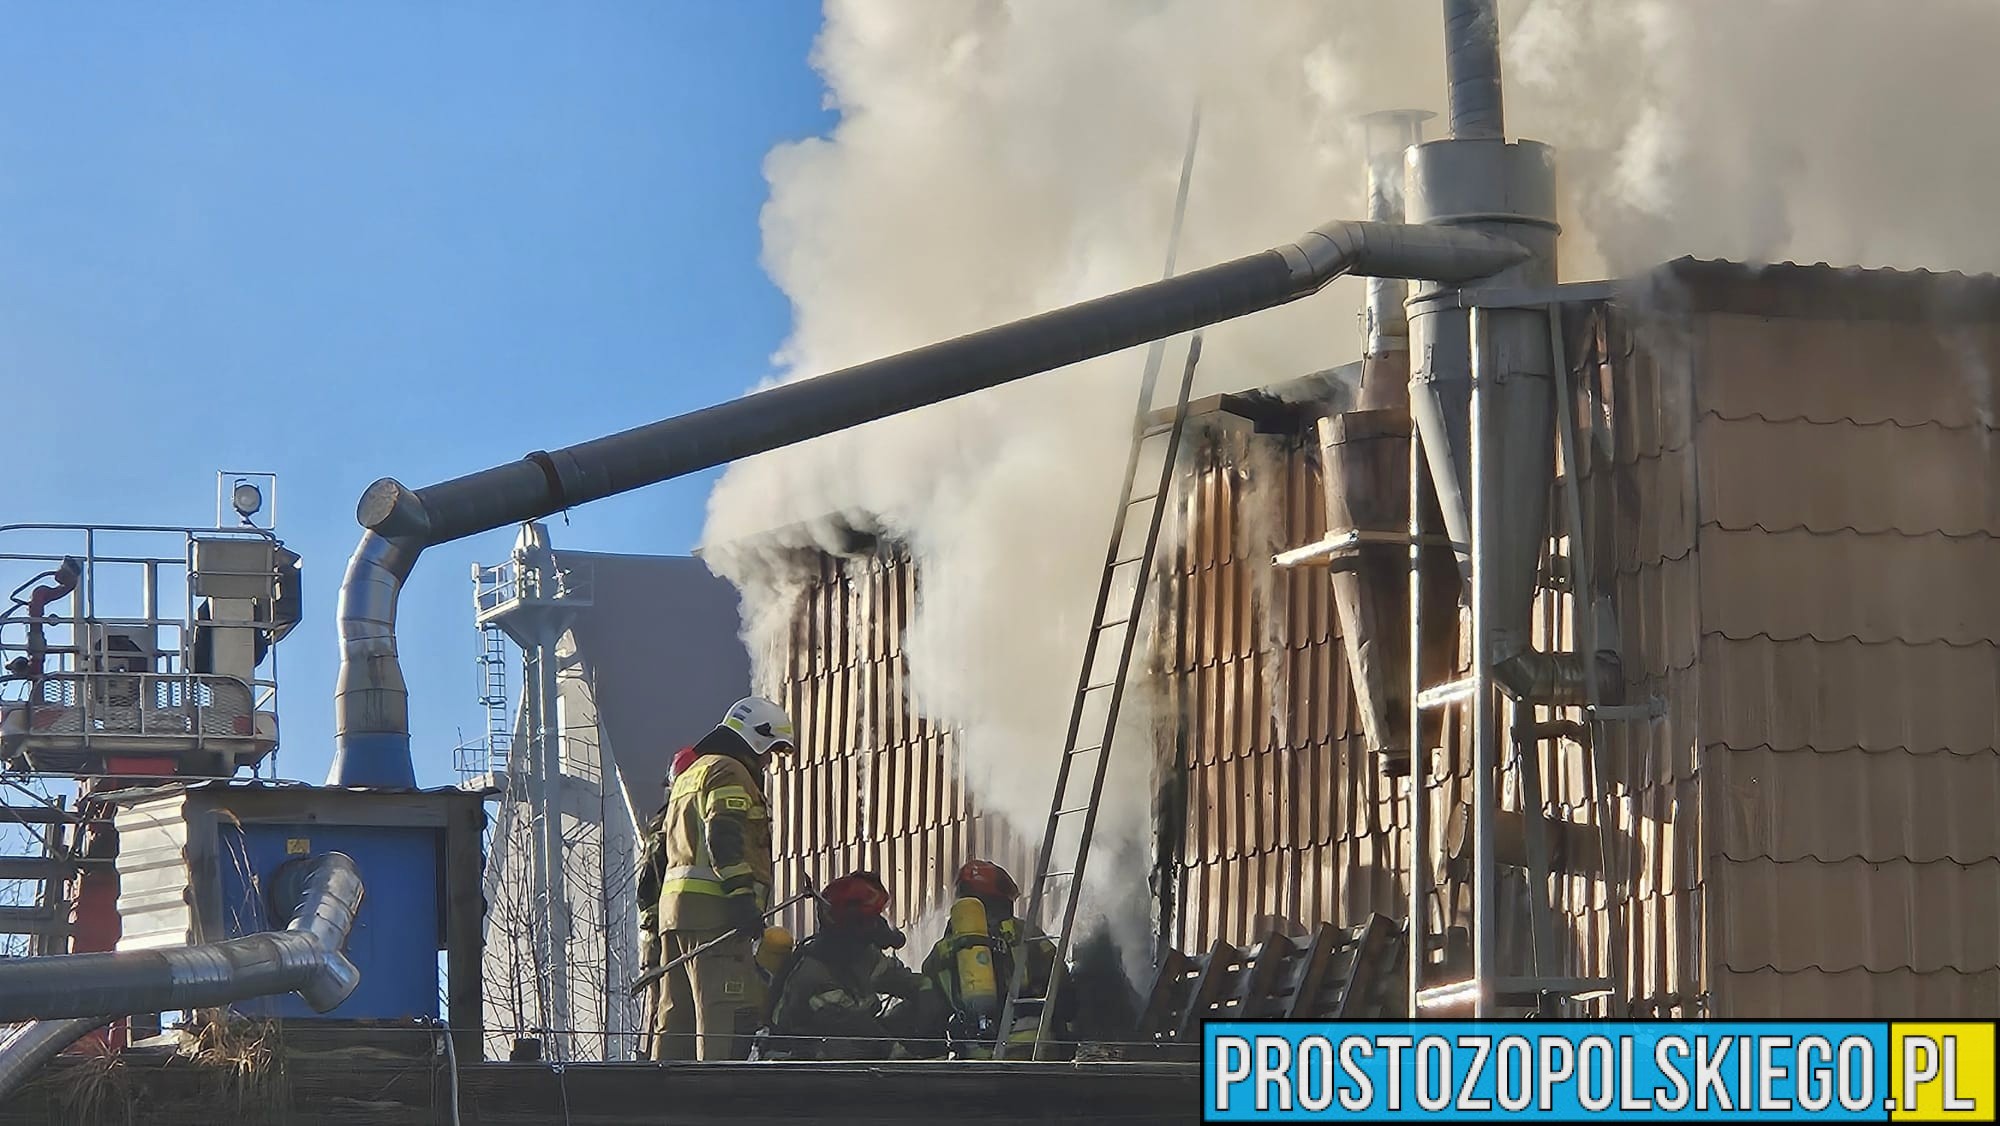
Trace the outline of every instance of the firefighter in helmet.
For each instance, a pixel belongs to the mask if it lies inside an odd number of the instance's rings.
[[[985,859],[968,860],[956,873],[950,924],[923,964],[923,972],[943,1000],[948,1011],[946,1037],[960,1053],[977,1058],[989,1057],[998,1035],[998,1024],[1017,963],[1025,974],[1020,998],[1033,1003],[1018,1004],[1009,1043],[1032,1047],[1040,1021],[1040,999],[1045,997],[1057,967],[1054,941],[1029,922],[1015,916],[1020,889],[1004,868]]]
[[[890,953],[905,945],[905,936],[884,918],[891,896],[874,872],[859,871],[832,881],[822,892],[818,929],[794,951],[772,983],[769,1028],[770,1058],[809,1059],[884,1059],[921,1053],[921,1046],[904,1044],[930,1023],[933,998],[928,981]]]
[[[673,782],[696,758],[694,747],[685,747],[676,754],[663,781],[663,803],[647,822],[636,885],[640,916],[640,972],[650,971],[662,964],[663,939],[658,927],[658,912],[661,881],[666,867],[664,826]],[[645,1040],[640,1051],[644,1058],[655,1058],[654,1030],[682,1018],[667,1009],[672,996],[657,979],[647,986],[643,1009],[647,1022]]]
[[[732,705],[721,723],[693,747],[692,761],[674,775],[657,836],[659,856],[657,921],[662,965],[725,935],[727,940],[677,967],[660,981],[662,1001],[653,1026],[653,1059],[747,1059],[763,1005],[764,981],[755,963],[755,942],[765,931],[763,916],[771,903],[772,857],[770,814],[763,781],[770,756],[794,749],[794,727],[785,710],[768,700],[751,696]]]

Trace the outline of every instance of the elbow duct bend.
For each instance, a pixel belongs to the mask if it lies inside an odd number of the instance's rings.
[[[408,691],[400,667],[395,629],[399,593],[423,545],[407,538],[390,538],[371,531],[364,533],[349,562],[338,596],[338,632],[341,654],[335,694],[336,747],[327,782],[329,786],[377,786],[408,789],[416,785],[408,738]]]
[[[368,487],[356,515],[366,530],[345,574],[338,603],[342,659],[336,696],[337,748],[327,785],[414,787],[405,686],[395,651],[395,601],[422,548],[549,515],[579,505],[1298,300],[1345,273],[1461,284],[1494,275],[1530,257],[1530,250],[1502,237],[1454,227],[1341,221],[1318,227],[1291,243],[1193,272],[812,378],[792,382],[728,402],[415,490],[386,478]]]
[[[342,853],[327,853],[299,863],[298,902],[286,928],[199,946],[96,954],[63,955],[0,961],[0,1022],[30,1021],[0,1045],[0,1098],[74,1041],[121,1015],[214,1007],[258,997],[295,992],[318,1012],[329,1012],[345,1001],[359,984],[360,972],[341,952],[364,894],[357,865]]]

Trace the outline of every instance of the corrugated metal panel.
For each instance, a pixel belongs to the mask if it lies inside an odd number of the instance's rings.
[[[2000,284],[1991,279],[1785,266],[1761,274],[1717,264],[1676,264],[1694,316],[1700,526],[1694,559],[1701,633],[1697,657],[1715,988],[1713,1012],[1738,1016],[1989,1015],[2000,1010],[2000,835],[1990,811],[2000,792],[2000,612],[1990,591],[1996,566],[1992,381],[2000,355]]]
[[[1894,533],[1732,531],[1705,527],[1699,551],[1701,618],[1706,630],[1732,638],[1767,637],[1779,642],[1805,638],[1827,641],[1854,639],[1866,644],[1942,642],[1952,646],[1985,646],[2000,635],[2000,587],[1991,578],[2000,574],[2000,540],[1985,538],[1912,537]]]
[[[966,858],[991,857],[1027,882],[1033,858],[997,818],[981,815],[955,763],[951,736],[917,714],[908,700],[903,634],[918,597],[917,572],[904,555],[886,548],[876,554],[850,557],[815,556],[797,610],[782,683],[758,685],[789,708],[800,728],[798,754],[775,762],[771,774],[778,893],[789,894],[804,873],[823,883],[858,867],[878,872],[893,897],[892,915],[906,928],[940,911],[948,901],[950,877]],[[787,923],[810,931],[808,913],[799,908]],[[935,934],[912,933],[912,943],[929,943]]]
[[[117,904],[121,929],[119,950],[134,950],[188,945],[199,941],[200,928],[189,878],[189,827],[186,818],[187,797],[181,792],[118,807],[114,820],[119,842],[119,895]]]
[[[1734,971],[1817,969],[1836,972],[1858,968],[1879,972],[1906,969],[1923,974],[1946,968],[1968,973],[2000,968],[2000,859],[1961,864],[1947,859],[1923,864],[1901,859],[1880,863],[1863,860],[1782,862],[1762,859],[1718,862],[1713,878],[1720,898],[1718,963]]]
[[[2000,858],[2000,752],[1910,754],[1904,752],[1828,751],[1711,748],[1706,757],[1711,775],[1716,854],[1730,860],[1914,862],[1924,864],[1948,860],[1963,865]]]
[[[2000,327],[1976,324],[1944,326],[1929,320],[1850,320],[1804,316],[1775,319],[1734,313],[1712,313],[1701,318],[1702,360],[1697,391],[1702,408],[1728,419],[1760,418],[1770,423],[1798,419],[1819,423],[1892,424],[1909,428],[1932,424],[1964,429],[1992,426],[1991,408],[1980,389],[1991,377],[1968,378],[1968,359],[2000,355]]]
[[[1854,531],[1870,535],[1893,531],[1912,536],[1941,535],[1987,538],[2000,523],[2000,446],[1989,426],[1947,427],[1934,422],[1918,424],[1789,421],[1771,422],[1759,417],[1730,420],[1713,414],[1702,419],[1700,449],[1701,511],[1706,519],[1723,528],[1780,531],[1801,528],[1816,532]]]
[[[1703,742],[1737,747],[1906,749],[1918,753],[1948,749],[1962,752],[2000,747],[2000,652],[1990,643],[1958,647],[1939,642],[1916,645],[1898,643],[1868,644],[1852,639],[1828,643],[1805,640],[1781,642],[1759,636],[1736,641],[1714,635],[1703,638],[1700,668]]]
[[[1273,569],[1259,534],[1277,530],[1286,547],[1307,543],[1324,535],[1325,515],[1311,447],[1302,439],[1255,437],[1235,430],[1206,433],[1194,450],[1184,488],[1182,543],[1168,597],[1180,634],[1167,645],[1168,672],[1178,686],[1188,730],[1186,833],[1174,941],[1182,950],[1204,950],[1217,941],[1243,943],[1259,939],[1274,918],[1294,924],[1353,923],[1372,913],[1406,917],[1406,801],[1365,750],[1324,573]]]

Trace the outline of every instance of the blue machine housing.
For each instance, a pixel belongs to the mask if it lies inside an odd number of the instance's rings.
[[[418,1022],[442,1017],[438,954],[446,951],[450,1022],[456,1030],[476,1028],[480,1017],[483,795],[455,789],[425,791],[353,789],[245,782],[201,782],[111,794],[119,836],[121,950],[221,940],[284,926],[293,905],[274,901],[274,875],[289,860],[333,851],[355,860],[364,885],[363,900],[345,950],[361,974],[359,988],[337,1009],[320,1015],[294,995],[256,999],[233,1006],[240,1015],[298,1021]]]
[[[346,854],[359,866],[366,892],[347,942],[346,954],[362,973],[359,986],[346,1002],[328,1014],[317,1014],[295,994],[241,1002],[233,1008],[244,1015],[293,1019],[408,1020],[441,1016],[437,953],[445,947],[443,876],[444,832],[434,828],[287,822],[219,825],[218,873],[224,915],[223,937],[233,937],[281,927],[287,922],[288,906],[272,902],[272,874],[290,858],[333,851]]]

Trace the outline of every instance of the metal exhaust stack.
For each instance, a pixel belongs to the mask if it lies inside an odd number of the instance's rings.
[[[335,703],[337,742],[327,785],[410,787],[416,783],[409,747],[407,695],[397,656],[393,621],[400,587],[423,548],[496,528],[540,519],[568,508],[1310,296],[1343,273],[1463,283],[1500,274],[1532,251],[1479,230],[1338,221],[1315,229],[1295,242],[1180,276],[753,395],[414,491],[387,478],[365,492],[356,515],[366,531],[345,575],[339,600],[342,661]]]
[[[1356,410],[1394,409],[1408,410],[1409,322],[1405,306],[1409,292],[1408,282],[1398,279],[1372,277],[1367,280],[1363,319],[1363,362],[1361,387]],[[1404,109],[1373,112],[1362,117],[1367,168],[1366,183],[1369,221],[1400,224],[1404,221],[1404,160],[1407,149],[1421,142],[1422,124],[1436,115],[1426,110]]]
[[[1410,755],[1409,594],[1407,546],[1410,498],[1409,325],[1405,309],[1407,285],[1390,279],[1369,279],[1364,310],[1364,361],[1358,409],[1319,421],[1318,434],[1329,542],[1350,541],[1331,576],[1335,607],[1367,744],[1392,770],[1406,767]],[[1421,123],[1435,115],[1423,110],[1389,110],[1365,116],[1369,218],[1394,223],[1403,221],[1403,164],[1405,151],[1421,141]],[[1448,615],[1426,617],[1422,650],[1426,681],[1448,679],[1456,657],[1457,621]],[[1428,604],[1447,604],[1459,598],[1459,575],[1448,548],[1428,549],[1424,577]],[[1427,497],[1425,531],[1443,540],[1443,524],[1434,501]],[[1442,713],[1426,715],[1425,743],[1442,736]]]
[[[1489,413],[1476,440],[1470,431],[1471,321],[1455,284],[1419,283],[1410,303],[1411,347],[1417,363],[1411,384],[1411,409],[1426,451],[1446,528],[1455,543],[1471,544],[1471,444],[1484,442],[1490,474],[1483,568],[1491,616],[1486,633],[1496,663],[1529,647],[1532,607],[1554,473],[1554,387],[1548,319],[1541,308],[1485,310],[1483,357],[1492,376]],[[1552,152],[1542,143],[1504,140],[1497,23],[1493,0],[1446,0],[1447,71],[1451,87],[1450,120],[1454,137],[1415,146],[1407,153],[1407,209],[1412,222],[1501,237],[1529,249],[1530,257],[1481,282],[1481,287],[1543,289],[1557,282],[1556,196]]]

